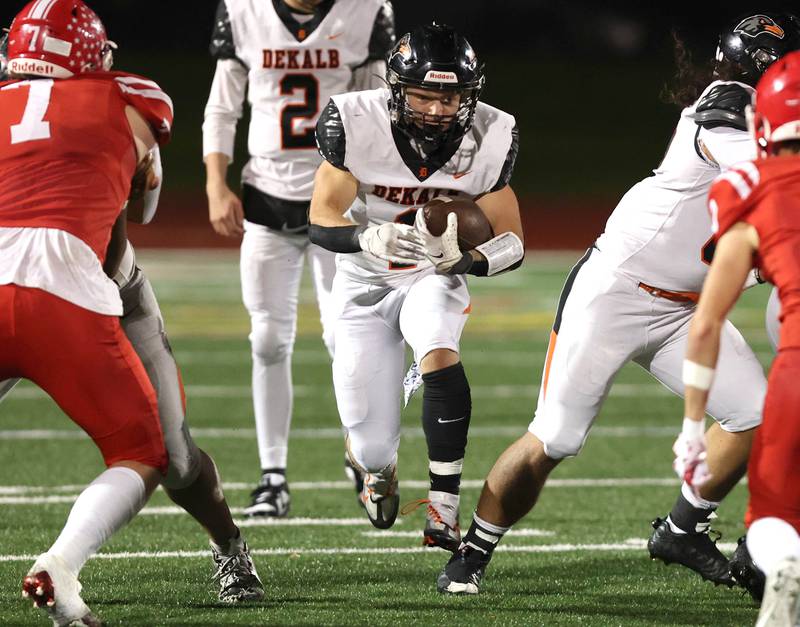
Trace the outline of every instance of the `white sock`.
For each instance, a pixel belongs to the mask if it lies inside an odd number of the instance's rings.
[[[95,553],[106,540],[134,517],[146,502],[144,481],[138,473],[128,467],[114,467],[103,472],[79,495],[72,508],[66,523],[60,534],[48,552],[59,556],[76,576],[90,556]]]
[[[262,470],[272,468],[287,468],[288,443],[293,401],[291,366],[291,360],[288,356],[277,363],[270,363],[253,352],[252,387],[256,430],[259,455]]]
[[[747,534],[747,547],[755,564],[765,573],[769,575],[783,559],[794,556],[800,558],[800,536],[792,525],[781,519],[773,517],[759,519],[752,523]]]

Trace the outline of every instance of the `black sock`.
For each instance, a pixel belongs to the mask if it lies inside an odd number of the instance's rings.
[[[469,545],[478,550],[486,554],[491,555],[491,554],[508,529],[489,524],[478,517],[476,512],[473,517],[471,525],[469,529],[462,539],[462,545]]]
[[[710,519],[717,507],[707,508],[699,508],[694,506],[680,493],[669,515],[669,519],[675,526],[688,533],[703,533],[707,532],[710,526]]]
[[[286,472],[286,468],[268,468],[266,469],[262,469],[262,476],[269,474],[277,474],[283,476],[285,479]]]
[[[422,423],[428,447],[430,486],[431,490],[458,494],[471,414],[471,398],[469,385],[462,365],[460,363],[422,375],[424,385]]]

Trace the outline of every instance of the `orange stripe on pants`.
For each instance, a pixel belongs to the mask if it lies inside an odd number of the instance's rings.
[[[550,338],[549,342],[547,355],[546,359],[542,390],[543,399],[546,395],[546,393],[550,370],[552,360],[557,339],[557,333],[553,330],[551,330]]]

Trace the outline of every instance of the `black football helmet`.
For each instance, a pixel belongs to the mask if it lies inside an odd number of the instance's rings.
[[[471,128],[479,96],[484,84],[483,65],[478,62],[476,55],[468,41],[449,26],[434,23],[416,28],[402,37],[388,55],[386,79],[391,92],[389,107],[391,123],[399,130],[420,144],[427,153],[440,146],[460,140]],[[456,114],[448,115],[434,115],[417,112],[410,107],[406,98],[407,87],[456,92],[461,96]]]
[[[754,85],[767,68],[776,60],[791,51],[800,49],[800,20],[793,15],[787,13],[770,12],[745,16],[738,20],[733,27],[720,35],[716,58],[718,63],[728,60],[742,67],[742,77],[745,81]]]

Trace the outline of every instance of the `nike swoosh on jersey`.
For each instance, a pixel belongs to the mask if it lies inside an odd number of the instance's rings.
[[[327,36],[328,41],[329,40],[332,40],[337,38],[344,34],[344,32],[340,32],[338,33],[332,34]]]
[[[453,177],[455,179],[459,179],[464,176],[470,173],[472,171],[466,171],[464,172],[459,172],[454,174]]]
[[[467,416],[462,416],[462,417],[455,419],[443,420],[442,418],[438,418],[437,421],[438,423],[443,424],[456,422],[464,420]]]

